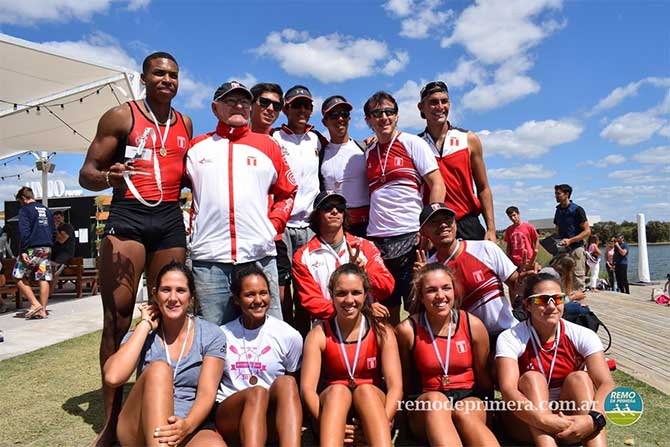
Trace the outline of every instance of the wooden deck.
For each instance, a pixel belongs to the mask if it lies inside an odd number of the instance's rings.
[[[594,292],[587,295],[586,302],[605,324],[612,334],[612,346],[608,352],[607,356],[616,360],[618,369],[670,395],[670,306],[657,304],[650,300],[652,286],[631,286],[629,295],[612,292]],[[607,336],[601,328],[598,333],[605,344]]]

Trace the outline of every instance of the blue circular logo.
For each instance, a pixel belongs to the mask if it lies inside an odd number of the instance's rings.
[[[644,406],[642,398],[634,389],[623,387],[618,387],[608,394],[605,400],[604,405],[605,412],[609,420],[616,425],[623,426],[628,426],[633,424],[639,420],[642,415]]]

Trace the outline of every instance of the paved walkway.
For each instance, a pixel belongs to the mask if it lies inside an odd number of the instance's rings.
[[[5,341],[0,344],[0,360],[2,360],[26,353],[79,336],[84,335],[102,329],[102,303],[99,295],[78,298],[56,298],[50,301],[48,308],[49,314],[48,318],[43,320],[27,320],[15,317],[17,311],[11,311],[0,315],[0,329],[3,333]],[[135,308],[136,316],[140,315]]]

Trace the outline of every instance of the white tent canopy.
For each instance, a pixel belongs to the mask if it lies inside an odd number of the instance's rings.
[[[128,100],[138,98],[140,89],[140,74],[132,70],[80,59],[55,52],[40,45],[0,33],[0,106],[0,158],[21,151],[50,151],[84,153],[95,135],[98,121],[105,111]]]

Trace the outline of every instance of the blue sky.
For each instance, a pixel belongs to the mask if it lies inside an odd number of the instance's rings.
[[[604,220],[634,220],[636,212],[644,212],[649,220],[670,220],[670,38],[667,31],[670,3],[663,1],[488,0],[475,3],[443,0],[337,1],[248,1],[244,2],[120,0],[36,0],[28,1],[0,0],[0,32],[96,60],[136,68],[150,51],[170,51],[178,60],[183,74],[175,106],[193,118],[195,134],[211,131],[216,124],[208,104],[217,85],[232,78],[251,84],[257,81],[279,82],[285,89],[297,83],[308,85],[319,102],[331,94],[344,94],[357,108],[351,124],[351,135],[358,138],[369,134],[359,109],[372,92],[382,89],[392,92],[400,103],[400,128],[417,134],[423,127],[416,106],[419,88],[427,81],[441,78],[449,84],[452,101],[451,123],[475,131],[481,138],[493,193],[498,229],[509,225],[503,209],[517,204],[526,220],[553,216],[553,184],[568,183],[574,187],[573,200]],[[76,176],[84,155],[57,154],[55,178],[61,178],[70,188],[77,188]],[[19,183],[15,179],[0,181],[0,200],[9,200]],[[0,168],[1,173],[16,173],[30,166],[19,160]],[[311,120],[321,129],[319,108]]]

